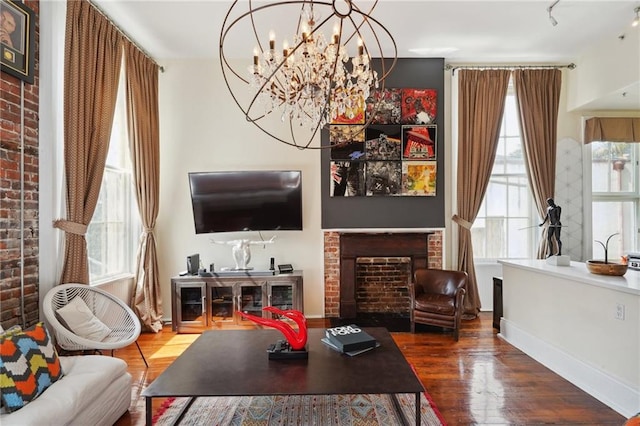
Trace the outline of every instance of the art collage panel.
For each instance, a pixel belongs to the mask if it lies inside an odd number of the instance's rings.
[[[353,116],[339,118],[330,126],[331,160],[331,197],[368,196],[436,196],[437,125],[433,124],[436,116],[437,104],[437,93],[435,89],[392,88],[374,90],[366,101],[364,121],[351,120]],[[363,130],[362,123],[371,120],[369,125]]]

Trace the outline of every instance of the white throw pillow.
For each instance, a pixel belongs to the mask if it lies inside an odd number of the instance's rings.
[[[69,303],[56,311],[62,318],[73,332],[82,337],[91,340],[102,341],[106,336],[110,334],[111,330],[93,314],[82,298],[77,296]]]

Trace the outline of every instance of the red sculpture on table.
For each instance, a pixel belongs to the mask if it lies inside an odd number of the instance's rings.
[[[307,342],[307,328],[306,319],[301,311],[293,310],[281,310],[271,306],[263,307],[263,311],[267,311],[291,319],[299,326],[297,331],[289,324],[278,319],[270,319],[264,318],[238,311],[241,316],[256,323],[277,329],[285,336],[290,346],[294,350],[304,350]]]

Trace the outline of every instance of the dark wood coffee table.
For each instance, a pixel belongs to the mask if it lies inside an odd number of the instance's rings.
[[[152,425],[152,398],[157,397],[240,396],[288,395],[371,394],[384,394],[415,393],[416,425],[420,425],[420,394],[426,390],[385,328],[365,328],[366,332],[374,336],[381,346],[368,352],[352,357],[338,353],[324,345],[320,340],[324,336],[325,328],[309,329],[308,346],[309,355],[307,360],[269,360],[266,350],[269,345],[284,338],[279,331],[272,329],[248,330],[224,330],[206,331],[199,337],[155,380],[142,393],[146,400],[146,425]]]

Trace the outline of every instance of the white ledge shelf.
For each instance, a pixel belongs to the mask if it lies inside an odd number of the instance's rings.
[[[521,269],[533,271],[552,276],[571,280],[586,284],[618,291],[640,296],[640,271],[629,269],[624,276],[612,276],[593,274],[588,271],[585,263],[572,261],[569,266],[556,266],[547,264],[545,260],[531,259],[525,259],[523,260],[498,260],[499,263]]]

